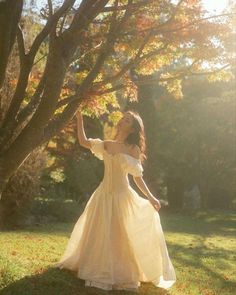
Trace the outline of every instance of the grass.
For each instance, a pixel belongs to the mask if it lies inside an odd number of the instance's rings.
[[[167,291],[156,287],[150,283],[142,283],[138,294],[145,295],[159,295],[163,294],[180,295],[235,295],[236,285],[236,213],[215,211],[200,211],[193,214],[180,213],[172,214],[164,212],[160,212],[162,226],[165,234],[169,254],[176,271],[177,280],[173,287]],[[65,248],[68,238],[73,227],[72,223],[60,223],[29,227],[23,231],[8,231],[0,233],[0,295],[59,295],[110,294],[122,294],[127,295],[136,293],[121,291],[105,291],[92,287],[84,287],[84,280],[78,279],[74,273],[68,270],[61,270],[50,267],[54,262],[58,261]]]

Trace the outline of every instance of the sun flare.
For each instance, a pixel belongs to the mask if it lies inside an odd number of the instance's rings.
[[[203,3],[206,10],[213,12],[220,12],[226,8],[229,3],[229,0],[202,0],[202,4]]]

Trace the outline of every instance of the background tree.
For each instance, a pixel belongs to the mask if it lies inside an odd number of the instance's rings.
[[[35,148],[51,138],[69,122],[80,104],[86,114],[94,113],[98,115],[107,111],[107,106],[112,103],[116,106],[115,97],[107,94],[118,90],[123,91],[132,99],[136,99],[136,87],[130,75],[131,71],[141,76],[152,73],[157,70],[161,73],[155,82],[163,84],[170,91],[180,94],[181,86],[180,80],[187,75],[198,75],[204,71],[204,62],[208,61],[209,71],[218,74],[230,66],[233,56],[226,55],[225,46],[231,34],[230,25],[233,21],[231,17],[233,13],[226,13],[217,17],[206,17],[199,1],[195,0],[181,0],[177,3],[163,0],[157,1],[132,1],[84,0],[75,5],[75,0],[66,0],[62,3],[50,1],[42,13],[39,22],[39,32],[31,44],[25,44],[25,38],[27,32],[21,22],[16,31],[18,55],[20,63],[20,69],[13,95],[9,98],[10,104],[1,116],[0,155],[1,192],[3,191],[10,177]],[[47,50],[46,58],[38,74],[38,82],[31,94],[28,88],[32,71],[37,67],[39,54],[43,47]],[[183,57],[187,63],[182,67],[175,67]],[[8,53],[2,58],[5,65],[12,46],[8,46]],[[14,40],[14,33],[12,39],[2,30],[1,36],[5,36],[8,41]],[[64,89],[69,89],[69,94],[65,95]],[[18,2],[11,5],[18,8]],[[8,73],[5,70],[4,82]],[[143,83],[138,79],[135,83]],[[25,18],[22,13],[21,19]]]
[[[183,209],[184,191],[196,183],[199,187],[202,199],[202,208],[232,208],[235,197],[235,151],[236,117],[235,80],[220,82],[210,82],[204,77],[185,79],[183,83],[183,99],[176,100],[162,87],[154,85],[141,85],[139,92],[139,101],[134,107],[142,115],[146,127],[148,152],[147,167],[148,174],[147,178],[156,194],[168,198],[170,209]]]

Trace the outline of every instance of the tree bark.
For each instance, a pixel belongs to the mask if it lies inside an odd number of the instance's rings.
[[[53,115],[57,105],[67,68],[69,63],[67,59],[64,58],[63,49],[57,39],[56,39],[51,42],[51,51],[46,68],[46,73],[47,77],[43,95],[39,106],[30,121],[11,145],[8,150],[1,154],[0,164],[1,182],[1,191],[2,191],[9,178],[13,173],[20,166],[30,153],[33,150],[40,144],[44,135],[44,129]],[[70,55],[74,53],[71,51]]]
[[[19,1],[12,0],[0,1],[0,88],[2,87],[5,77],[5,73],[8,61],[9,56],[13,45],[15,41],[18,23],[20,19],[23,7],[23,0],[17,0]]]

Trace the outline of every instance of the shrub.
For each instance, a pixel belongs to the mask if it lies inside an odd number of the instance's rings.
[[[24,162],[17,171],[10,179],[3,193],[2,198],[0,204],[0,226],[3,228],[13,228],[21,226],[23,224],[28,211],[29,211],[33,198],[39,194],[40,182],[40,177],[42,171],[46,165],[46,157],[47,153],[41,148],[37,148],[37,149],[30,154],[30,155]]]

